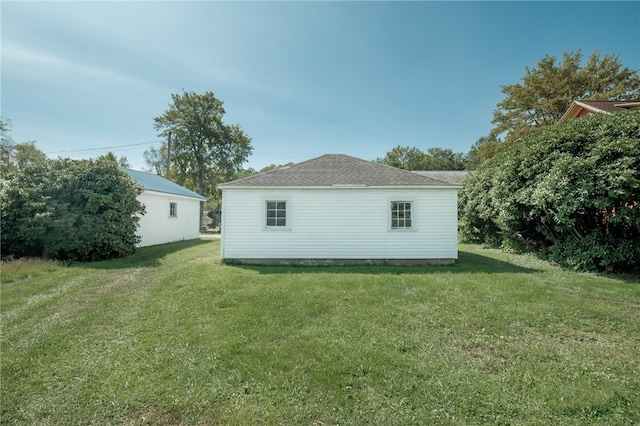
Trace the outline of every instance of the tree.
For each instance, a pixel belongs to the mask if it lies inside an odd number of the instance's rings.
[[[225,112],[222,101],[218,100],[211,91],[201,94],[183,91],[183,94],[172,94],[173,103],[162,115],[154,118],[154,126],[159,132],[159,136],[171,141],[169,151],[172,166],[177,170],[175,178],[179,183],[191,186],[202,195],[209,197],[215,195],[218,183],[231,179],[252,152],[251,140],[238,125],[229,125],[222,122]]]
[[[476,172],[468,177],[460,194],[460,231],[465,240],[500,245],[506,248],[529,249],[547,253],[552,260],[576,269],[619,272],[640,270],[640,133],[640,111],[626,111],[613,114],[594,114],[536,130],[522,139],[521,143],[508,145],[496,156],[480,166]]]
[[[436,147],[432,147],[427,150],[426,160],[422,170],[465,170],[466,156],[462,153],[456,153],[447,148],[445,149]]]
[[[121,167],[125,168],[129,168],[131,167],[129,162],[126,156],[122,156],[119,158],[112,152],[108,152],[108,153],[104,155],[104,157],[116,163]]]
[[[35,146],[35,142],[28,142],[24,143],[14,144],[14,162],[13,166],[18,169],[25,167],[28,164],[34,163],[38,163],[46,160],[46,154],[39,149]]]
[[[144,154],[143,154],[145,162],[147,166],[147,171],[154,174],[166,176],[167,156],[167,146],[164,142],[159,149],[152,147],[149,150],[145,150]]]
[[[52,170],[52,162],[45,157],[42,161],[31,161],[17,168],[14,161],[9,164],[10,171],[4,173],[6,168],[3,164],[3,178],[0,182],[0,240],[3,254],[39,256],[43,255],[43,246],[46,233],[45,224],[49,219],[47,204],[50,200],[48,192]]]
[[[7,173],[7,167],[10,167],[13,161],[13,150],[14,144],[13,140],[9,134],[11,128],[11,124],[10,120],[5,119],[2,117],[0,117],[0,169],[3,173]]]
[[[422,165],[424,162],[425,153],[415,147],[405,147],[398,145],[386,154],[384,158],[377,160],[379,163],[406,170],[423,170]]]
[[[10,120],[0,118],[0,130],[1,134],[0,145],[0,169],[5,177],[13,173],[18,169],[32,162],[39,162],[46,159],[46,155],[35,146],[35,142],[28,142],[16,144],[9,134],[11,128],[11,124]]]
[[[397,146],[388,152],[384,158],[375,160],[378,162],[389,166],[411,171],[418,170],[464,170],[465,162],[465,156],[461,153],[454,153],[451,149],[435,148],[428,148],[427,154],[415,147],[407,147]]]
[[[576,52],[564,53],[561,63],[557,63],[554,56],[546,56],[539,61],[536,68],[525,68],[525,75],[522,79],[522,83],[501,86],[501,90],[506,96],[494,110],[492,123],[496,125],[490,135],[494,138],[506,132],[505,142],[509,143],[518,140],[536,128],[551,125],[558,121],[574,100],[580,99],[591,100],[624,100],[635,99],[640,96],[640,78],[636,71],[622,66],[618,56],[606,55],[601,58],[598,51],[594,52],[583,66],[581,64],[582,54],[580,50]]]
[[[0,188],[0,232],[3,253],[13,253],[19,256],[42,256],[59,260],[88,261],[101,260],[133,253],[139,240],[135,233],[140,214],[144,213],[144,206],[136,199],[142,190],[119,166],[113,155],[91,160],[49,159],[31,162],[19,168]]]
[[[465,170],[476,170],[479,166],[481,164],[494,156],[503,148],[503,144],[500,140],[490,136],[483,136],[476,141],[467,155],[467,160],[465,164]]]

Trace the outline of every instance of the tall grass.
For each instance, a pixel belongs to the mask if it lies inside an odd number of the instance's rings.
[[[140,249],[136,255],[121,260],[68,266],[45,262],[15,262],[2,265],[2,381],[1,424],[464,424],[640,424],[640,286],[636,280],[567,272],[532,257],[509,255],[472,246],[461,246],[461,258],[454,266],[426,267],[361,266],[353,267],[268,267],[223,265],[218,259],[218,241],[196,241]]]

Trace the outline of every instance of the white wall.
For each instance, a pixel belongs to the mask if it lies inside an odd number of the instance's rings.
[[[384,189],[362,188],[299,189],[277,191],[273,190],[240,189],[230,188],[223,190],[221,256],[226,259],[262,259],[266,258],[301,259],[457,259],[457,193],[455,189]],[[264,229],[263,205],[266,199],[288,199],[287,213],[291,229],[274,231]],[[389,221],[390,202],[392,200],[413,201],[416,231],[390,230]]]
[[[146,213],[140,217],[139,226],[136,234],[141,236],[140,247],[177,241],[195,239],[199,238],[200,214],[200,200],[192,198],[145,190],[137,199],[145,205]],[[171,202],[177,203],[177,217],[171,217],[169,208]]]

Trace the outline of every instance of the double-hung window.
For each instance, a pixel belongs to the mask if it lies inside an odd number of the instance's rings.
[[[177,217],[177,203],[175,202],[170,202],[169,205],[169,216],[172,217]]]
[[[288,227],[287,218],[287,201],[283,200],[273,201],[267,200],[265,212],[266,212],[266,228],[279,228],[283,229]]]
[[[391,222],[389,227],[393,230],[407,230],[414,229],[413,206],[413,202],[409,201],[391,201],[390,206],[390,216]]]

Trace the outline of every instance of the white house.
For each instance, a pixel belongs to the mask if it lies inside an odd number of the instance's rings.
[[[457,191],[461,186],[402,170],[344,155],[329,154],[290,166],[220,185],[222,192],[222,226],[221,257],[228,262],[263,264],[441,264],[452,263],[458,258],[457,243]]]
[[[201,211],[201,204],[206,198],[175,183],[160,176],[124,168],[134,181],[141,185],[144,189],[138,199],[145,207],[146,213],[140,217],[137,235],[141,236],[140,247],[199,238]]]

